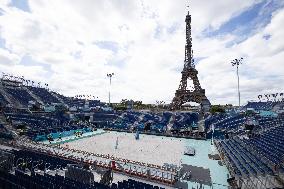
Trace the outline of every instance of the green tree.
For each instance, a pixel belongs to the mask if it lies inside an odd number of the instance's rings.
[[[219,113],[225,113],[225,108],[220,105],[212,105],[210,111],[212,114]]]

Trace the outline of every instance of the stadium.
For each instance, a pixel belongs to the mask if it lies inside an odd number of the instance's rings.
[[[123,99],[119,102],[111,102],[111,89],[104,96],[104,100],[100,100],[95,94],[70,96],[52,89],[52,84],[42,84],[27,77],[15,75],[11,72],[3,72],[0,81],[0,188],[7,189],[51,189],[55,188],[70,189],[167,189],[175,188],[188,189],[279,189],[284,187],[284,96],[282,92],[274,92],[263,94],[258,94],[257,99],[241,104],[241,100],[239,85],[239,69],[244,58],[238,58],[231,61],[232,66],[237,67],[238,89],[238,105],[214,105],[208,95],[208,89],[204,90],[193,55],[192,19],[191,13],[189,9],[184,16],[183,28],[184,62],[180,66],[183,70],[177,74],[180,79],[174,94],[169,102],[160,101],[144,104],[140,101]],[[107,73],[107,80],[111,88],[113,73]],[[193,83],[190,87],[189,80]]]

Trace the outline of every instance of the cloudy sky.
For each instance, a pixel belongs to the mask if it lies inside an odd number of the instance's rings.
[[[171,101],[180,81],[184,56],[185,30],[186,0],[15,0],[0,0],[0,71],[24,77],[39,82],[48,83],[51,89],[68,96],[73,96],[77,94],[91,94],[106,102],[108,98],[108,82],[107,73],[114,73],[112,85],[112,101],[119,101],[123,98],[138,100],[149,103],[153,103],[157,100]],[[252,99],[256,99],[258,94],[277,92],[284,92],[284,0],[190,0],[190,12],[192,16],[192,30],[194,55],[201,85],[206,91],[207,96],[213,104],[237,103],[237,86],[236,69],[229,64],[232,59],[243,57],[244,61],[240,68],[241,103],[243,104]]]

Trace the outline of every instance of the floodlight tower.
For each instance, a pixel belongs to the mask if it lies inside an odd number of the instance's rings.
[[[111,84],[111,80],[114,74],[115,73],[108,73],[107,76],[108,77],[110,82],[109,95],[109,106],[111,102],[110,101],[110,96]]]
[[[237,68],[237,73],[238,87],[238,96],[239,108],[240,106],[240,97],[239,82],[239,74],[238,69],[240,64],[242,64],[243,58],[242,57],[239,59],[235,59],[231,61],[232,66],[236,66]]]

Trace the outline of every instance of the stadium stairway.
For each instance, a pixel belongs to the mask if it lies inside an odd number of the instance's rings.
[[[133,126],[134,125],[139,125],[139,123],[141,123],[145,116],[145,114],[141,114],[140,116],[139,114],[138,120],[134,122]]]
[[[167,132],[170,132],[171,128],[172,128],[175,121],[175,119],[176,115],[173,113],[166,127],[167,127]]]
[[[197,124],[198,126],[198,131],[200,132],[204,132],[205,130],[205,121],[202,117],[201,120],[200,118]]]
[[[141,114],[138,118],[139,123],[140,122],[144,119],[145,115],[146,114]]]
[[[44,104],[42,100],[36,95],[26,87],[21,87],[28,92],[38,103],[43,104]]]
[[[10,104],[11,104],[11,100],[10,99],[7,95],[6,91],[4,89],[2,84],[0,82],[0,92],[6,101]]]
[[[17,108],[23,108],[22,104],[19,102],[8,93],[6,92],[1,82],[0,84],[0,92],[8,103],[12,105]]]
[[[281,178],[280,175],[276,175],[275,178],[283,187],[284,185],[284,178]]]
[[[67,105],[64,101],[63,99],[62,99],[57,95],[53,92],[51,92],[49,93],[61,102],[61,103]]]
[[[0,113],[0,124],[2,124],[7,130],[11,131],[14,137],[18,137],[17,131],[16,130],[11,124],[7,122],[6,118],[3,113]]]

